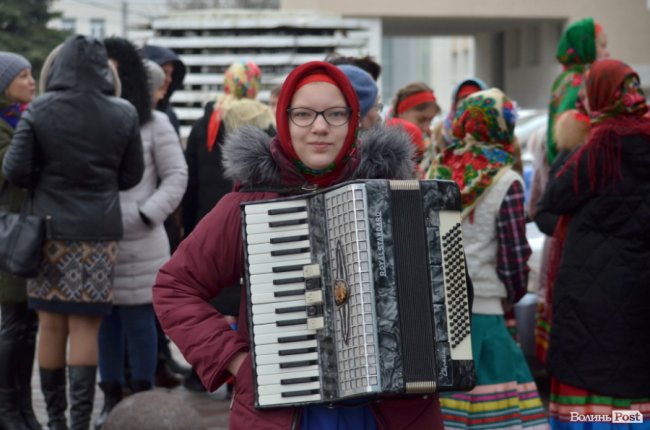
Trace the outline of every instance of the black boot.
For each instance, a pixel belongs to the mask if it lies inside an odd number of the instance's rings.
[[[131,382],[131,389],[133,393],[148,391],[152,389],[152,385],[149,381],[143,380],[134,380],[132,381]]]
[[[123,394],[123,387],[118,381],[105,381],[98,384],[104,395],[104,404],[101,412],[94,424],[96,430],[100,430],[105,423],[109,414],[116,405],[122,400]]]
[[[27,305],[23,303],[1,304],[0,341],[0,429],[30,430],[22,415],[20,407],[19,380],[18,375],[22,360],[20,347],[27,335],[29,318],[26,318]]]
[[[18,397],[19,409],[28,429],[33,430],[42,430],[42,427],[35,416],[32,404],[32,391],[31,386],[23,386],[18,388]]]
[[[41,388],[45,400],[48,417],[48,424],[49,430],[68,430],[67,422],[65,414],[67,407],[66,382],[66,375],[65,368],[49,370],[49,369],[40,368]]]
[[[27,426],[31,430],[42,430],[42,427],[36,418],[32,405],[32,391],[31,387],[35,350],[36,335],[38,328],[38,321],[37,314],[32,310],[25,307],[23,321],[24,325],[23,336],[21,336],[19,343],[19,359],[16,366],[16,377],[19,397],[18,400],[19,409]]]
[[[170,389],[178,386],[182,383],[182,379],[171,370],[165,360],[159,360],[157,366],[155,376],[155,385],[159,387],[168,388]]]
[[[191,391],[198,392],[205,392],[206,390],[196,371],[192,370],[191,374],[185,378],[183,386]]]
[[[94,401],[96,377],[96,366],[69,366],[70,402],[70,414],[71,430],[89,430]]]
[[[0,388],[0,429],[5,430],[31,430],[27,426],[18,408],[17,397],[17,390],[10,388]]]

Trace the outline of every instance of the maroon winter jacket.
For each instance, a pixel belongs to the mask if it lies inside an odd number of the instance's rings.
[[[215,390],[231,376],[226,367],[237,353],[251,350],[246,307],[247,297],[242,288],[240,316],[237,331],[232,330],[224,317],[208,302],[225,288],[239,284],[243,276],[244,259],[240,206],[242,202],[275,198],[280,195],[270,192],[247,192],[235,191],[223,197],[212,211],[201,220],[187,239],[181,243],[169,262],[161,268],[153,289],[153,303],[162,327],[192,365],[209,391]],[[264,185],[271,188],[285,185],[286,171],[276,163],[272,155],[270,138],[263,131],[243,128],[226,143],[224,150],[226,174],[237,183],[245,186],[264,178]],[[409,136],[398,129],[376,129],[361,136],[359,167],[349,179],[364,178],[411,178],[413,170],[412,149]],[[300,428],[300,408],[281,408],[270,410],[257,410],[254,406],[254,387],[250,353],[238,370],[230,417],[230,429],[259,429],[284,430]],[[437,395],[384,399],[373,402],[370,407],[381,430],[429,430],[443,428]]]

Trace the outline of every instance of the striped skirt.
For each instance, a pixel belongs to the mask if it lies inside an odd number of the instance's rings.
[[[464,393],[441,393],[440,400],[445,429],[548,429],[548,421],[536,386],[522,351],[513,339],[506,326],[503,316],[473,314],[471,327],[472,331],[472,346],[477,375],[477,385],[472,391]]]
[[[650,398],[626,399],[600,395],[563,383],[552,377],[551,384],[551,399],[549,408],[551,428],[562,430],[650,430]],[[613,423],[607,419],[612,417],[613,410],[625,410],[638,411],[643,417],[643,423]]]

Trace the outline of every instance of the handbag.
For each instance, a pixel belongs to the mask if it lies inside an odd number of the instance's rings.
[[[37,275],[41,257],[41,250],[45,237],[45,225],[42,217],[31,214],[32,198],[31,192],[23,203],[20,213],[15,213],[0,209],[0,270],[22,277],[33,277]],[[4,181],[0,194],[0,198],[8,192],[8,182]]]

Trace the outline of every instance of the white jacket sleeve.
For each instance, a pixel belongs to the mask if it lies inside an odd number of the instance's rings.
[[[154,225],[159,225],[177,208],[181,201],[186,189],[188,177],[187,166],[179,138],[169,120],[163,113],[154,112],[152,152],[153,162],[160,182],[155,192],[148,197],[141,205],[139,209]]]

